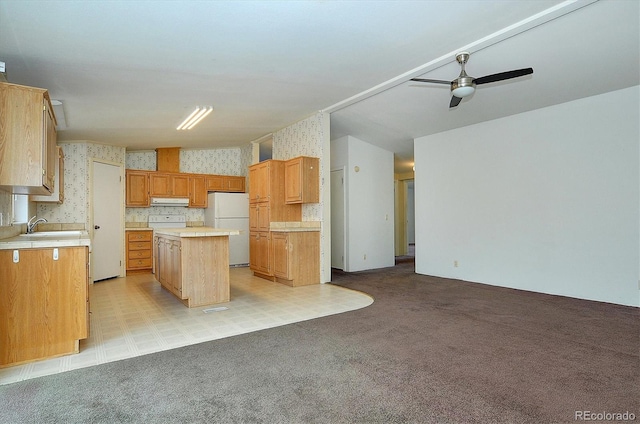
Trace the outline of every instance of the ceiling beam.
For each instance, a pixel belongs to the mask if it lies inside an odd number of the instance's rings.
[[[457,53],[463,51],[473,53],[481,50],[536,27],[575,11],[590,4],[594,3],[599,0],[567,0],[532,16],[500,30],[469,44],[462,46],[431,61],[393,78],[353,96],[321,110],[321,112],[330,113],[340,110],[406,82],[412,78],[417,77],[454,61]]]

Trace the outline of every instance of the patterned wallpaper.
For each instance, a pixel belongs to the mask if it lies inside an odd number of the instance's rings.
[[[325,189],[329,190],[323,178],[325,166],[329,168],[329,152],[323,153],[323,141],[330,136],[325,133],[324,121],[327,117],[322,113],[318,113],[306,119],[274,133],[272,155],[273,159],[285,160],[299,156],[310,156],[320,158],[320,204],[302,204],[302,221],[323,221],[323,211],[324,205],[323,201]],[[326,274],[325,264],[330,260],[330,252],[325,252],[325,236],[324,225],[321,225],[321,282],[330,281],[330,276]]]
[[[0,212],[2,215],[2,226],[9,226],[10,220],[12,214],[11,205],[11,194],[7,192],[0,191]]]
[[[180,154],[180,171],[186,173],[232,175],[246,176],[248,169],[247,156],[251,157],[251,145],[241,148],[215,149],[181,149]],[[185,214],[188,221],[204,221],[204,209],[198,208],[155,207],[147,208],[126,208],[125,215],[125,222],[147,222],[149,214]],[[149,170],[156,171],[156,155],[155,151],[127,152],[125,163],[127,169]]]
[[[65,198],[63,204],[37,203],[37,216],[45,218],[51,223],[84,223],[87,229],[89,224],[90,196],[88,183],[90,179],[90,160],[94,158],[120,164],[124,164],[125,154],[125,148],[88,142],[75,142],[73,143],[58,143],[64,154],[64,194]]]
[[[46,219],[51,223],[84,223],[88,229],[90,208],[89,202],[90,160],[94,158],[124,165],[127,169],[156,170],[156,155],[154,151],[126,152],[124,147],[109,146],[88,141],[59,144],[65,156],[64,184],[65,199],[63,204],[37,203],[37,215]],[[180,151],[181,172],[234,175],[246,175],[252,158],[252,144],[241,148],[189,150]],[[189,221],[202,221],[204,217],[203,209],[191,208],[153,207],[149,208],[126,208],[125,221],[146,222],[149,214],[186,214]],[[3,226],[8,226],[11,213],[11,194],[0,191],[0,211],[3,215]]]
[[[315,204],[304,204],[302,210],[302,221],[323,221],[323,211],[322,194],[324,191],[323,168],[325,165],[323,158],[323,147],[322,143],[324,138],[323,115],[319,113],[311,117],[283,129],[275,133],[273,139],[273,150],[272,155],[273,159],[284,160],[299,156],[308,156],[320,158],[320,183],[321,203]]]

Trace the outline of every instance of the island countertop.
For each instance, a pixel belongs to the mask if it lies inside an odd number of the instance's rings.
[[[158,228],[154,229],[154,234],[158,235],[162,235],[182,237],[214,237],[238,235],[240,234],[240,230],[234,229],[227,229],[208,227],[188,227],[184,228]]]

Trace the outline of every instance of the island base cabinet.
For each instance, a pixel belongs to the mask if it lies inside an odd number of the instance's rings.
[[[155,237],[154,247],[156,278],[164,288],[171,292],[188,307],[196,307],[225,302],[230,300],[228,236],[202,237],[183,237],[159,235]]]
[[[88,294],[88,247],[67,247],[63,248],[0,250],[0,368],[13,365],[79,352],[79,340],[87,338],[89,333]]]

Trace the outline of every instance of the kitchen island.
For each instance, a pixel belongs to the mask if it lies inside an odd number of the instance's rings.
[[[229,253],[228,244],[229,236],[238,235],[240,230],[205,227],[189,227],[187,228],[160,228],[154,230],[154,246],[155,276],[162,286],[181,300],[184,305],[190,308],[220,303],[229,301],[230,296],[229,281]]]

